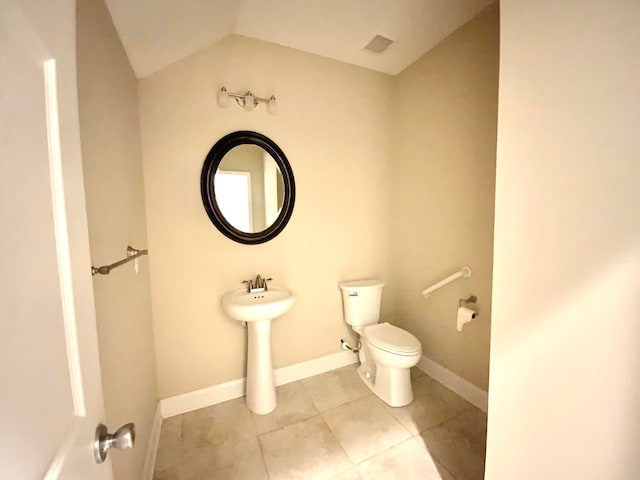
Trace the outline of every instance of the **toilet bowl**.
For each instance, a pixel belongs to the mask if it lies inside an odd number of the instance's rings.
[[[360,365],[357,370],[362,381],[383,401],[393,407],[407,406],[413,399],[410,375],[410,368],[418,363],[422,354],[421,345],[417,338],[407,331],[386,322],[378,324],[382,289],[384,283],[378,280],[370,279],[343,282],[339,284],[342,291],[345,320],[360,337],[361,343],[359,354]]]
[[[362,346],[359,353],[361,364],[358,370],[361,379],[381,400],[393,407],[399,407],[409,405],[413,400],[413,396],[409,369],[419,362],[422,352],[420,342],[408,332],[388,323],[383,323],[365,328],[361,334]]]

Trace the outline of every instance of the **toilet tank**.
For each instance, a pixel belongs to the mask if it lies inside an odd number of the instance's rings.
[[[376,279],[358,280],[344,281],[339,283],[343,299],[344,315],[346,323],[355,327],[375,324],[379,321],[382,290],[384,286],[384,282]]]

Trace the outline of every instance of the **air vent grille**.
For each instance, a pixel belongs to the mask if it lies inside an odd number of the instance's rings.
[[[377,35],[363,48],[368,51],[379,54],[385,51],[394,41],[381,35]]]

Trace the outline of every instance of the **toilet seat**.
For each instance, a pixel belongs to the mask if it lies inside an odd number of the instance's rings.
[[[364,329],[364,339],[373,346],[388,352],[400,355],[414,355],[421,352],[421,345],[418,339],[410,333],[400,328],[386,322],[370,326]]]

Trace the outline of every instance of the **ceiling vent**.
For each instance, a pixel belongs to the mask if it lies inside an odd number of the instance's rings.
[[[379,54],[385,51],[394,41],[390,39],[380,35],[376,35],[364,48],[364,49],[374,53]]]

